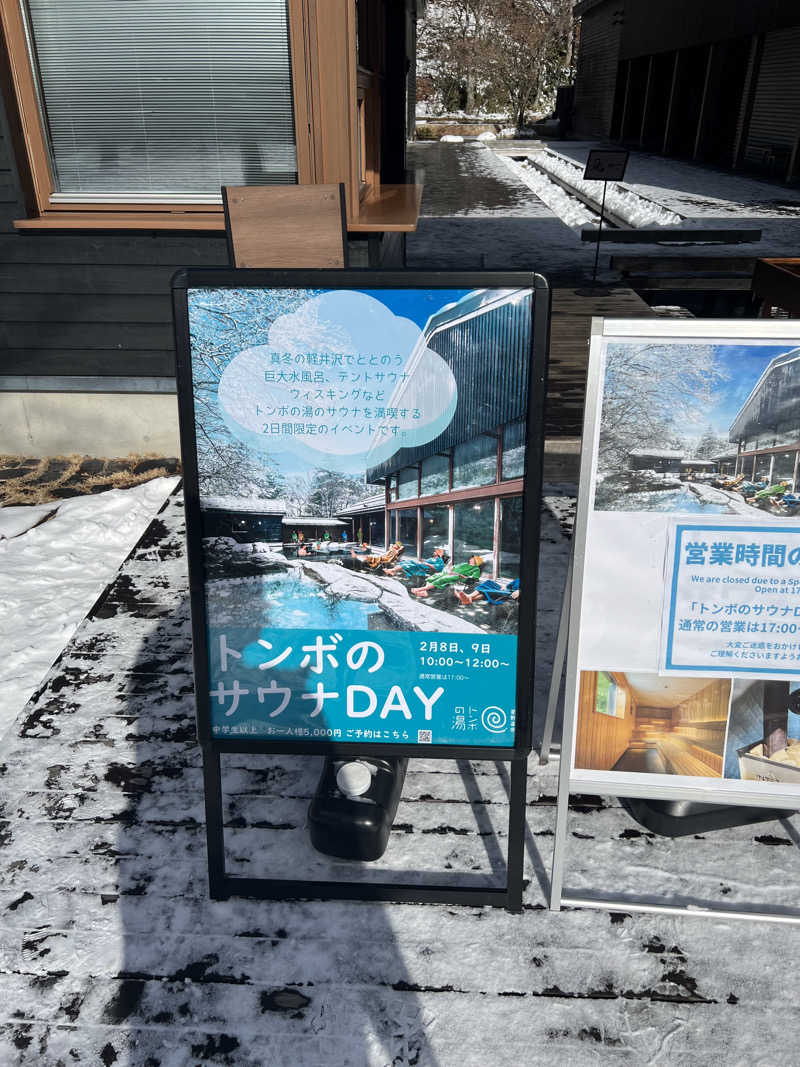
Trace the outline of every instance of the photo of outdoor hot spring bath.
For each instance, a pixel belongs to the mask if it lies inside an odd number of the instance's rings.
[[[800,514],[800,349],[761,344],[702,343],[679,340],[609,344],[606,354],[595,504],[599,511],[645,511],[757,516],[794,517]]]
[[[525,463],[527,361],[530,348],[530,295],[527,290],[421,291],[204,290],[189,294],[197,448],[209,625],[365,630],[516,634],[520,599],[522,497]],[[499,373],[485,374],[486,351],[497,354]]]

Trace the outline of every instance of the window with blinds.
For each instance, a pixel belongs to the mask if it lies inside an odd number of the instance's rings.
[[[50,149],[56,199],[128,194],[138,199],[219,196],[220,185],[295,183],[297,172],[286,0],[112,0],[27,0],[27,25],[31,54],[38,77],[40,101]]]

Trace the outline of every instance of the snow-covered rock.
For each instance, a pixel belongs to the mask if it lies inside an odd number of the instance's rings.
[[[382,574],[378,572],[359,572],[359,576],[365,580],[378,588],[383,592],[388,592],[399,596],[408,595],[408,588],[399,580]]]
[[[287,560],[282,550],[263,542],[237,542],[234,538],[222,536],[203,538],[204,553],[207,573],[210,580],[257,576],[277,568],[285,569],[297,566],[296,561]]]
[[[408,595],[403,597],[390,593],[385,593],[380,600],[380,606],[400,629],[430,632],[459,633],[485,633],[480,627],[463,619],[458,616],[432,607]]]
[[[264,542],[238,542],[231,538],[219,538],[229,543],[231,552],[243,555],[255,555],[265,561],[283,564],[287,562],[283,550]]]
[[[490,131],[486,131],[478,135],[477,140],[480,141],[493,141],[497,140],[497,136],[494,132]]]
[[[704,484],[694,482],[687,483],[689,488],[699,499],[709,503],[724,504],[732,513],[753,518],[757,516],[758,510],[755,506],[748,504],[740,494],[723,490]],[[780,519],[780,516],[770,513],[770,519]],[[789,522],[796,522],[796,519],[784,516]]]
[[[313,561],[303,562],[302,567],[304,572],[326,585],[326,592],[333,596],[360,602],[373,603],[380,599],[381,593],[378,588],[358,575],[336,564]]]
[[[302,565],[304,571],[325,585],[325,591],[331,596],[377,604],[397,627],[404,630],[415,630],[429,632],[484,632],[480,627],[456,615],[433,607],[429,603],[413,598],[404,584],[389,577],[375,574],[356,574],[335,564],[304,561]]]
[[[442,142],[455,143],[464,143],[464,137],[459,135],[445,134],[438,139]]]

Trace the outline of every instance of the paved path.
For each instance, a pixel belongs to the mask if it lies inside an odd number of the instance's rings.
[[[730,922],[570,911],[554,916],[543,908],[554,816],[555,769],[530,766],[525,911],[517,917],[489,909],[207,900],[200,761],[194,735],[190,644],[181,503],[172,498],[16,722],[1,766],[4,813],[0,859],[0,991],[0,1063],[37,1067],[80,1065],[303,1067],[469,1067],[533,1065],[769,1065],[794,1062],[793,975],[800,931]],[[229,861],[236,871],[390,877],[398,869],[440,872],[438,878],[497,878],[504,846],[508,775],[493,763],[413,760],[389,850],[371,870],[324,861],[309,847],[303,821],[320,766],[317,759],[225,758]],[[614,891],[643,890],[715,904],[755,900],[795,904],[800,836],[790,825],[770,824],[673,843],[642,832],[612,802],[577,797],[571,827],[570,884]],[[568,543],[554,517],[543,514],[537,707],[543,704]]]
[[[425,185],[418,230],[407,238],[408,266],[433,269],[521,269],[538,271],[555,283],[573,284],[591,273],[595,253],[528,188],[491,149],[480,143],[419,142],[409,145],[409,165]]]

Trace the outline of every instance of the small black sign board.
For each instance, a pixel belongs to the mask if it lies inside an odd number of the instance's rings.
[[[629,154],[628,150],[616,150],[594,149],[590,151],[583,176],[585,180],[619,181],[623,180],[628,162]]]
[[[219,270],[183,270],[173,281],[178,393],[184,474],[198,733],[203,752],[210,891],[212,897],[323,898],[486,904],[521,910],[527,756],[530,752],[539,516],[550,293],[546,280],[532,273],[464,273]],[[511,763],[506,885],[457,886],[235,877],[225,872],[221,756],[226,753],[486,759]]]

